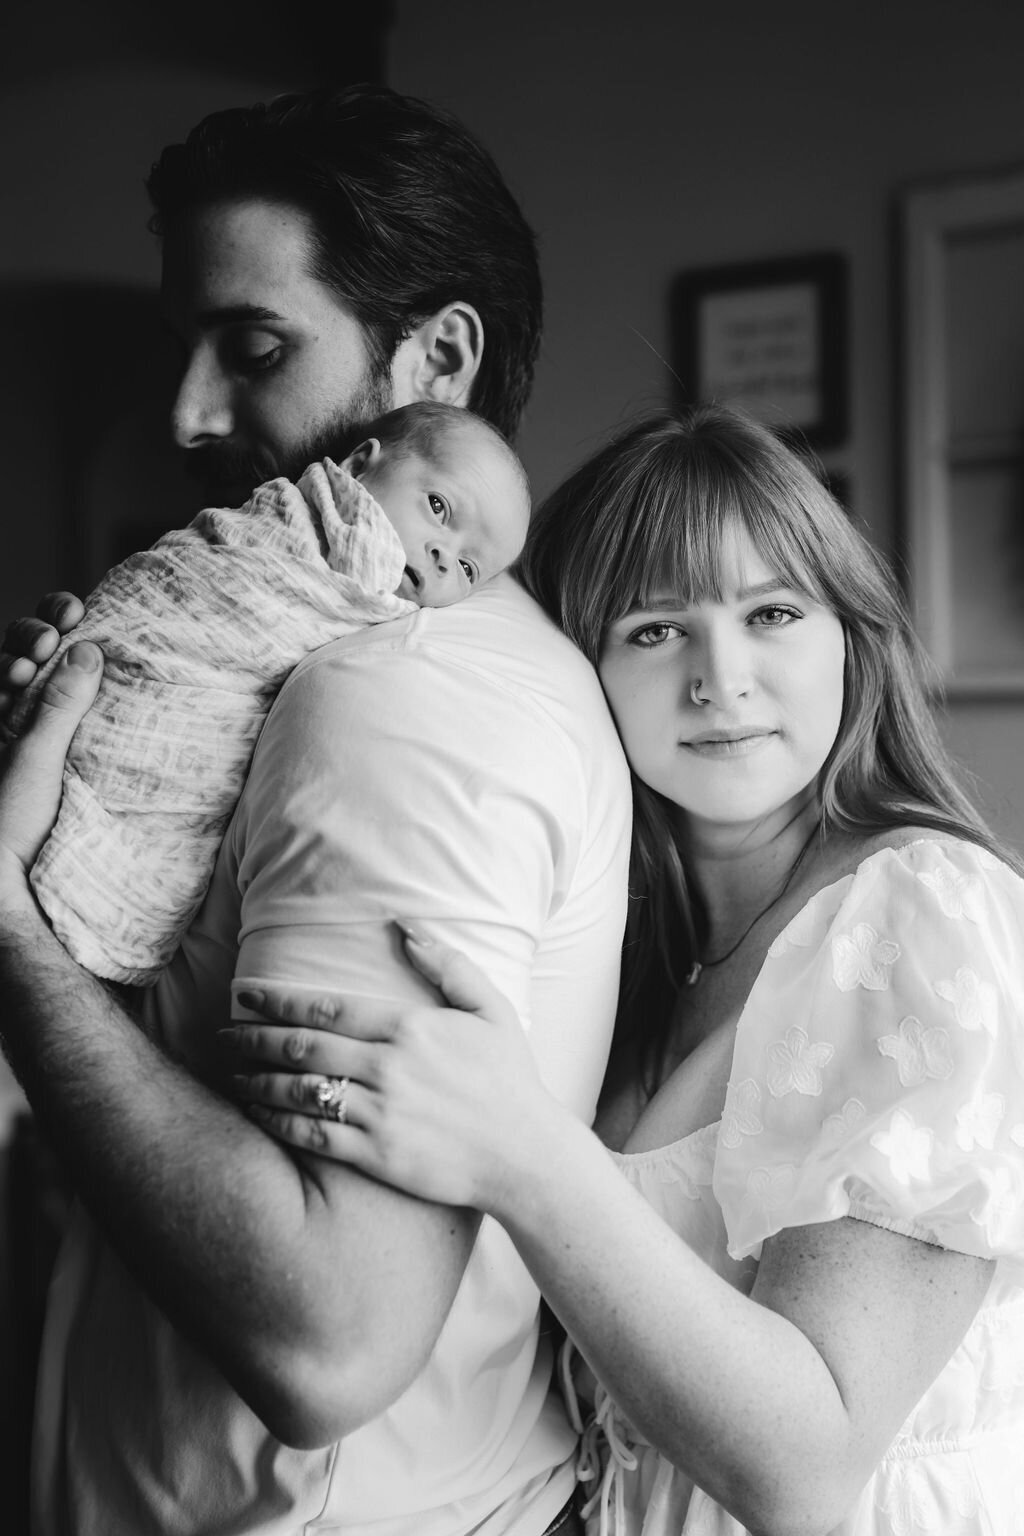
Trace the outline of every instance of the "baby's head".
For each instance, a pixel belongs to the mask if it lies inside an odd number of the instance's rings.
[[[401,540],[408,564],[397,594],[425,607],[447,606],[470,594],[474,587],[507,568],[518,556],[525,540],[530,513],[530,495],[527,477],[515,453],[498,431],[468,410],[432,402],[419,402],[391,411],[368,427],[368,436],[342,464],[378,502]]]

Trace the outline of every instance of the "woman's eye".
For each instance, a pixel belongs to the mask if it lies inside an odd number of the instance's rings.
[[[800,615],[796,610],[776,605],[772,605],[758,610],[752,617],[755,622],[762,627],[782,627],[795,620],[799,619]]]
[[[654,648],[661,645],[676,636],[681,636],[684,632],[678,625],[666,622],[647,624],[630,635],[630,644],[643,648]]]
[[[434,493],[428,493],[428,504],[432,513],[443,521],[447,521],[448,515],[448,505],[444,498]]]

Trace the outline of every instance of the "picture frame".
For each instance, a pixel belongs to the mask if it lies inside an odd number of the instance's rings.
[[[843,252],[828,252],[685,270],[674,280],[672,296],[673,367],[682,397],[689,401],[717,400],[736,404],[780,434],[814,450],[842,447],[848,432],[848,264]]]
[[[912,184],[898,195],[902,367],[902,513],[906,566],[917,629],[938,668],[947,698],[1024,698],[1024,292],[1019,277],[1024,261],[1024,167],[1017,166],[978,175]]]

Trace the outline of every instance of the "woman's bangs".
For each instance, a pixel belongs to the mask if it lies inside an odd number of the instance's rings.
[[[763,564],[785,584],[831,607],[804,526],[806,519],[799,514],[780,517],[780,508],[754,489],[743,495],[747,487],[730,487],[728,495],[690,496],[683,516],[675,505],[662,507],[660,517],[647,519],[645,527],[635,524],[617,571],[616,618],[635,609],[648,609],[668,594],[678,598],[680,606],[723,600],[723,551],[731,535],[741,531],[746,534]]]
[[[834,606],[828,590],[832,584],[826,581],[820,558],[815,558],[821,543],[820,534],[813,532],[811,522],[805,509],[787,502],[782,505],[759,498],[752,498],[750,505],[742,509],[742,524],[761,560],[768,569],[780,577],[784,585],[803,592],[815,601],[830,608]]]
[[[627,558],[622,563],[623,586],[628,589],[628,601],[621,611],[651,607],[656,600],[671,594],[683,606],[720,599],[722,590],[721,559],[724,535],[733,517],[718,497],[702,495],[702,487],[691,480],[658,497],[645,520],[633,522]]]

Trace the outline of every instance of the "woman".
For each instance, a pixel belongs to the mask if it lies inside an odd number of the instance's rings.
[[[287,1025],[240,1027],[231,1038],[253,1075],[244,1090],[259,1118],[285,1140],[343,1160],[422,1197],[479,1208],[505,1225],[577,1349],[576,1376],[591,1405],[582,1463],[594,1529],[651,1533],[886,1533],[1007,1531],[1024,1518],[1024,1473],[1017,1472],[1024,1414],[1024,1171],[1024,1042],[1016,1019],[1024,992],[1024,887],[957,785],[930,718],[918,649],[891,575],[800,460],[756,424],[710,406],[628,430],[572,477],[539,515],[524,560],[524,579],[597,665],[635,776],[634,885],[617,1036],[594,1135],[545,1093],[508,1004],[438,935],[406,925],[407,951],[449,1006],[399,1011],[352,1000],[305,1051],[306,1075],[265,1070],[296,1061]]]

